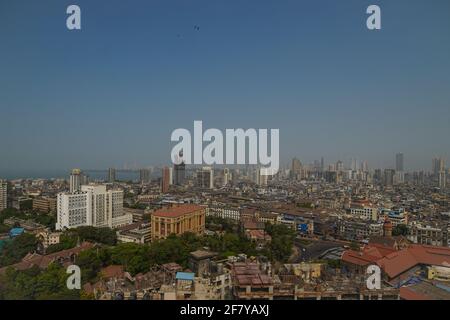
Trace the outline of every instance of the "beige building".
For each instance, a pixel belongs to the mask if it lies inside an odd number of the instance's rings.
[[[33,199],[33,210],[34,210],[47,213],[56,212],[57,210],[57,202],[56,198],[44,197],[40,197]]]
[[[59,244],[60,242],[60,240],[61,232],[53,232],[45,231],[37,234],[37,238],[39,239],[44,247],[44,248],[48,248],[51,245]]]
[[[152,235],[152,240],[165,239],[171,234],[180,235],[187,232],[191,232],[197,234],[202,234],[205,229],[205,208],[197,205],[188,204],[184,204],[159,210],[152,213],[151,221]]]

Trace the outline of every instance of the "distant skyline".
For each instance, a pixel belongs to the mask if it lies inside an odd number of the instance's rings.
[[[67,172],[72,168],[105,169],[109,167],[122,167],[124,163],[140,166],[170,164],[170,134],[176,127],[192,130],[193,120],[202,120],[206,128],[280,128],[280,162],[284,167],[294,156],[307,164],[324,157],[326,164],[340,160],[347,164],[352,157],[368,163],[370,168],[395,168],[396,153],[403,153],[405,170],[431,170],[432,157],[443,157],[448,163],[450,156],[450,2],[446,0],[376,0],[320,0],[212,1],[208,0],[108,1],[15,0],[0,2],[0,178],[52,172]],[[65,10],[70,3],[80,5],[82,12],[82,31],[67,31]],[[382,12],[382,31],[369,31],[366,27],[366,8],[371,4],[380,5]]]

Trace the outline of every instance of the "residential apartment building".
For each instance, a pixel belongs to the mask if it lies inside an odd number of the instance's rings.
[[[162,170],[161,188],[161,192],[163,193],[167,193],[171,184],[170,181],[170,171],[169,167],[164,167]]]
[[[76,192],[81,190],[81,186],[87,184],[88,182],[88,177],[79,169],[73,169],[70,176],[70,180],[69,182],[70,188],[69,190],[71,193]]]
[[[412,223],[408,227],[408,234],[407,238],[414,243],[426,245],[440,246],[445,247],[450,247],[450,242],[449,238],[450,230],[450,224],[445,223],[439,224]]]
[[[0,211],[1,211],[7,208],[7,181],[5,180],[0,179]]]
[[[398,226],[399,225],[407,225],[408,223],[408,214],[403,208],[395,210],[383,209],[380,210],[380,218],[387,219],[391,222],[394,227]]]
[[[338,233],[340,237],[349,240],[359,240],[366,239],[371,236],[382,236],[384,233],[383,227],[383,223],[379,222],[370,222],[363,220],[354,219],[352,220],[340,220],[338,223]]]
[[[350,209],[349,207],[349,212],[353,217],[363,219],[365,220],[376,221],[378,220],[378,209],[367,201],[356,201],[352,203]]]
[[[214,187],[214,172],[212,168],[210,167],[203,167],[203,168],[197,171],[196,174],[196,179],[195,184],[196,182],[196,187],[204,189],[213,189]]]

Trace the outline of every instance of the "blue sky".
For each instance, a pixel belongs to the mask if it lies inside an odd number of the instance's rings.
[[[394,1],[336,0],[257,0],[128,1],[0,0],[0,157],[0,176],[13,173],[69,169],[73,167],[90,168],[122,167],[125,163],[143,165],[169,163],[171,150],[170,133],[177,128],[192,128],[194,120],[203,120],[204,128],[280,128],[281,164],[287,163],[294,155],[306,163],[324,156],[326,162],[355,158],[368,161],[371,168],[393,166],[395,152],[404,152],[407,169],[430,169],[432,156],[441,155],[450,160],[450,2],[446,0],[398,0]],[[376,3],[382,8],[382,31],[369,31],[366,27],[366,7]],[[66,30],[66,7],[77,3],[82,9],[82,31]]]

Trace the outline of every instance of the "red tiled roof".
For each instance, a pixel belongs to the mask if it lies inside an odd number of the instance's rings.
[[[81,245],[73,248],[64,250],[50,254],[45,256],[37,254],[27,254],[22,261],[10,266],[17,270],[27,270],[35,265],[42,269],[46,268],[53,262],[60,258],[67,259],[72,255],[78,255],[81,251],[92,248],[94,244],[87,242],[83,242]],[[0,275],[8,268],[6,267],[0,269]]]
[[[353,264],[363,266],[373,263],[377,263],[390,278],[394,278],[408,270],[419,264],[443,266],[448,267],[450,266],[450,248],[421,245],[411,245],[407,248],[398,251],[391,248],[377,244],[365,246],[360,252],[349,250],[345,251],[342,257],[343,261]]]
[[[204,208],[198,205],[186,204],[184,205],[180,205],[172,207],[161,209],[156,211],[152,213],[153,216],[164,217],[172,218],[181,216],[204,209]]]
[[[391,279],[406,271],[414,267],[418,262],[409,250],[405,249],[392,253],[381,259],[377,263]]]
[[[375,263],[380,257],[378,255],[376,256],[371,255],[363,252],[364,251],[358,251],[348,250],[343,253],[343,254],[341,259],[345,262],[361,266],[364,266]]]

